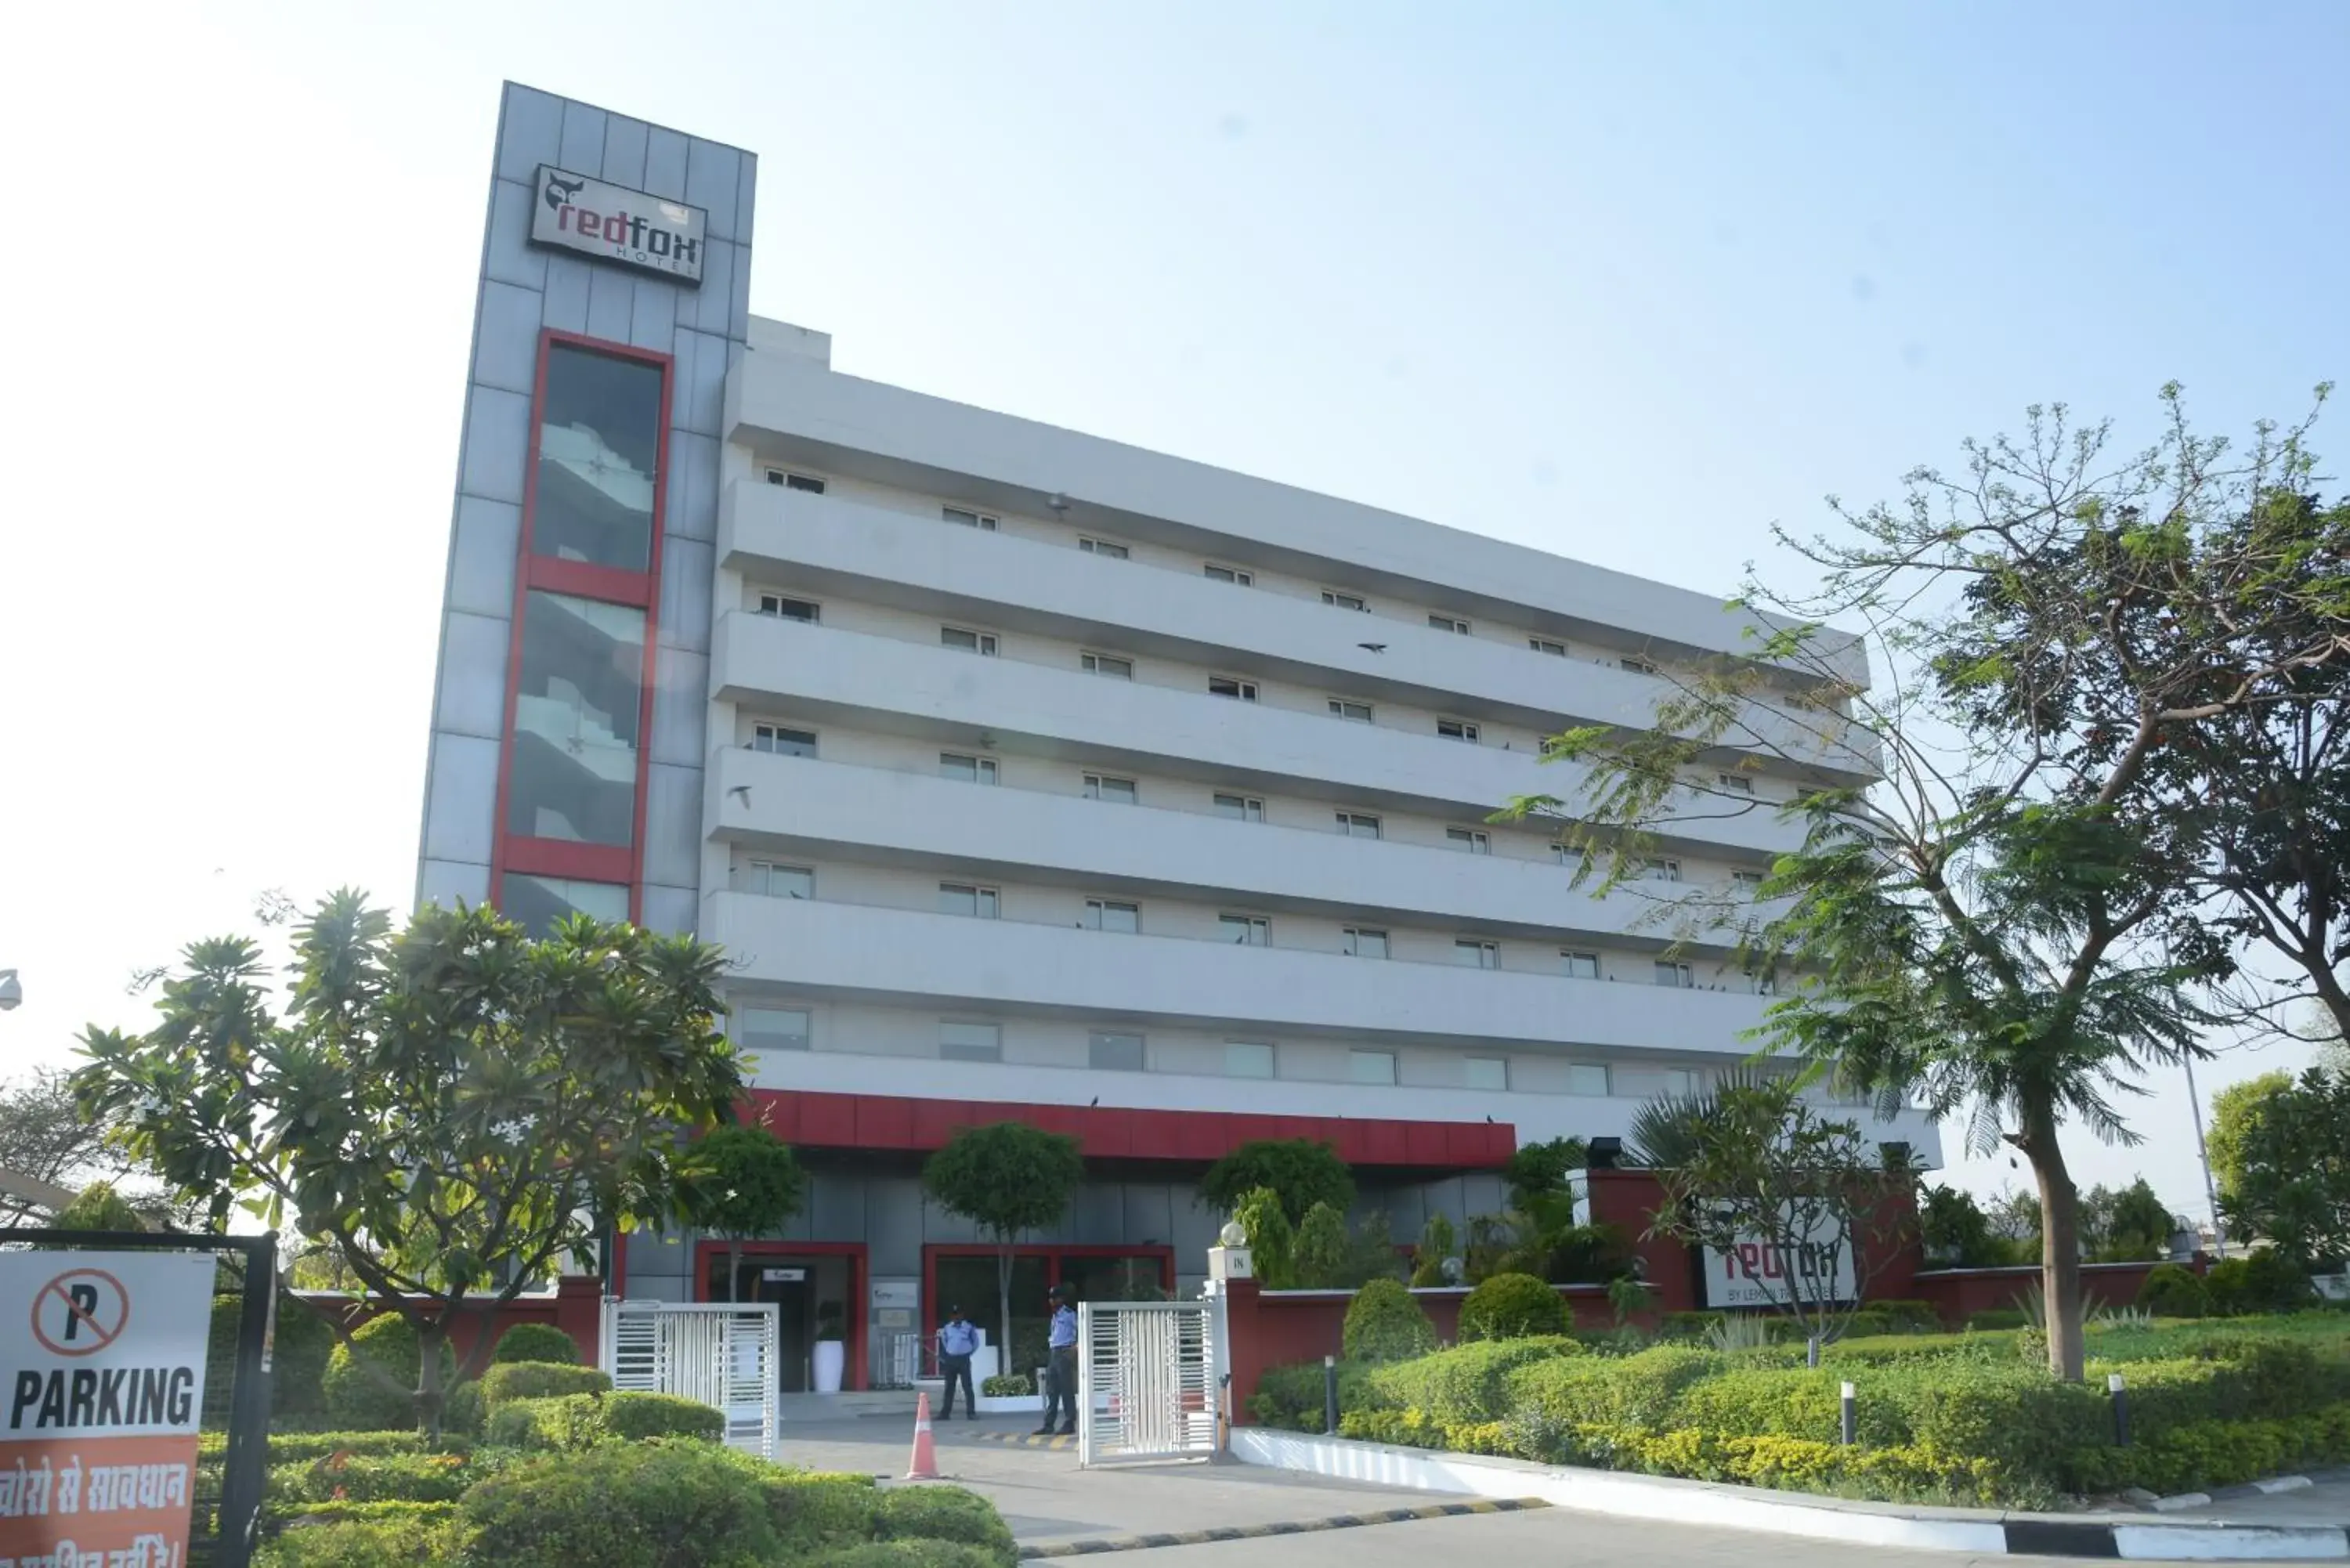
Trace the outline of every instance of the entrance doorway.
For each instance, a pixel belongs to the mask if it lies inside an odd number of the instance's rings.
[[[860,1387],[864,1381],[863,1327],[860,1302],[863,1251],[819,1251],[785,1244],[744,1244],[729,1293],[727,1276],[730,1256],[724,1244],[702,1243],[702,1301],[772,1303],[777,1307],[779,1352],[776,1370],[782,1393],[832,1392]]]

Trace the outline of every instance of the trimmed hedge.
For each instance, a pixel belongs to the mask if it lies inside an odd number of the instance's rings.
[[[2203,1280],[2194,1272],[2178,1264],[2161,1263],[2149,1270],[2136,1297],[2136,1303],[2161,1317],[2200,1318],[2209,1309],[2209,1300]]]
[[[500,1335],[491,1353],[491,1364],[536,1363],[560,1365],[578,1365],[580,1358],[577,1345],[569,1334],[550,1324],[524,1323],[512,1325]]]
[[[304,1464],[272,1464],[267,1473],[266,1494],[275,1511],[285,1512],[291,1506],[340,1501],[361,1502],[454,1503],[486,1469],[458,1453],[398,1455],[328,1457]]]
[[[878,1529],[883,1539],[897,1542],[929,1540],[955,1543],[975,1550],[983,1562],[1009,1568],[1018,1560],[1014,1536],[993,1507],[977,1495],[956,1488],[924,1486],[898,1489],[880,1493]]]
[[[610,1440],[640,1441],[656,1438],[715,1442],[724,1435],[725,1416],[715,1408],[681,1397],[629,1391],[602,1394],[575,1394],[557,1397],[509,1399],[496,1406],[488,1416],[487,1441],[495,1446],[536,1451],[579,1451]]]
[[[782,1555],[756,1477],[712,1445],[688,1443],[607,1445],[582,1452],[529,1460],[468,1490],[460,1508],[470,1561],[494,1562],[504,1568],[759,1568]]]
[[[358,1328],[348,1344],[338,1343],[330,1353],[322,1380],[322,1398],[328,1417],[346,1428],[390,1430],[417,1426],[413,1392],[420,1379],[421,1355],[417,1330],[397,1313],[381,1315]],[[456,1360],[444,1344],[442,1351],[442,1386],[447,1388],[455,1383]],[[399,1391],[369,1372],[369,1365],[387,1376]]]
[[[1500,1421],[1510,1407],[1508,1380],[1519,1368],[1550,1359],[1582,1355],[1582,1346],[1564,1336],[1538,1336],[1482,1342],[1408,1361],[1371,1367],[1362,1380],[1368,1402],[1388,1407],[1421,1410],[1440,1422],[1470,1424]]]
[[[598,1369],[558,1363],[520,1361],[491,1366],[480,1380],[482,1402],[489,1412],[512,1400],[552,1398],[610,1391],[610,1376]]]
[[[412,1568],[421,1563],[452,1563],[463,1561],[460,1527],[446,1514],[429,1517],[420,1512],[402,1517],[382,1517],[289,1529],[274,1541],[263,1544],[255,1557],[255,1568]]]
[[[1378,1279],[1362,1285],[1348,1306],[1342,1329],[1342,1355],[1350,1361],[1375,1362],[1401,1360],[1428,1354],[1437,1348],[1438,1339],[1432,1323],[1403,1283],[1392,1279]]]
[[[622,1390],[600,1397],[605,1432],[611,1438],[632,1442],[661,1438],[672,1438],[716,1443],[723,1438],[727,1419],[723,1412],[686,1397]]]
[[[1462,1343],[1545,1335],[1564,1335],[1571,1325],[1571,1314],[1564,1299],[1545,1282],[1525,1273],[1497,1273],[1471,1290],[1461,1305],[1457,1332]]]

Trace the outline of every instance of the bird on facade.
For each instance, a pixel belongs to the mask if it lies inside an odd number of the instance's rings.
[[[746,809],[750,804],[750,787],[745,785],[737,785],[728,789],[727,794],[731,796],[739,796]]]
[[[1376,654],[1379,654],[1384,652],[1388,645],[1382,642],[1370,642],[1367,641],[1357,644],[1359,648]]]

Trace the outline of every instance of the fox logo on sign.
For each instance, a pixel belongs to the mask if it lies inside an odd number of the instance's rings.
[[[61,1356],[91,1355],[115,1343],[129,1322],[130,1304],[127,1290],[115,1275],[91,1267],[67,1271],[48,1282],[36,1295],[32,1314],[33,1334],[43,1347]]]

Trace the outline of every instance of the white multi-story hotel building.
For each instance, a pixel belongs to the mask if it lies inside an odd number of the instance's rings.
[[[1542,739],[1576,723],[1645,722],[1674,661],[1738,653],[1744,623],[1715,597],[833,370],[825,335],[749,316],[753,156],[510,85],[502,115],[456,505],[419,896],[491,900],[533,924],[573,908],[699,934],[731,955],[732,1032],[754,1055],[761,1108],[814,1172],[807,1211],[751,1257],[741,1289],[782,1301],[791,1335],[838,1322],[855,1380],[951,1294],[992,1318],[993,1268],[969,1229],[922,1199],[920,1161],[961,1125],[1018,1117],[1079,1136],[1094,1175],[1063,1226],[1023,1258],[1023,1299],[1064,1277],[1100,1290],[1187,1283],[1222,1217],[1194,1204],[1191,1184],[1210,1160],[1251,1137],[1328,1138],[1404,1241],[1433,1207],[1461,1220],[1503,1207],[1495,1168],[1523,1141],[1620,1135],[1642,1100],[1738,1062],[1767,1003],[1721,946],[1668,950],[1648,898],[1579,890],[1552,831],[1488,820],[1513,794],[1575,792],[1574,769],[1541,762]],[[1764,809],[1692,821],[1659,846],[1657,877],[1687,884],[1751,878],[1797,831]],[[689,1237],[634,1237],[624,1250],[628,1293],[699,1298],[723,1289],[722,1251]],[[1854,775],[1725,758],[1764,806],[1810,784]],[[1934,1132],[1908,1115],[1880,1131],[1930,1155]],[[614,235],[607,255],[580,249],[579,228]],[[657,252],[631,214],[676,231]]]

